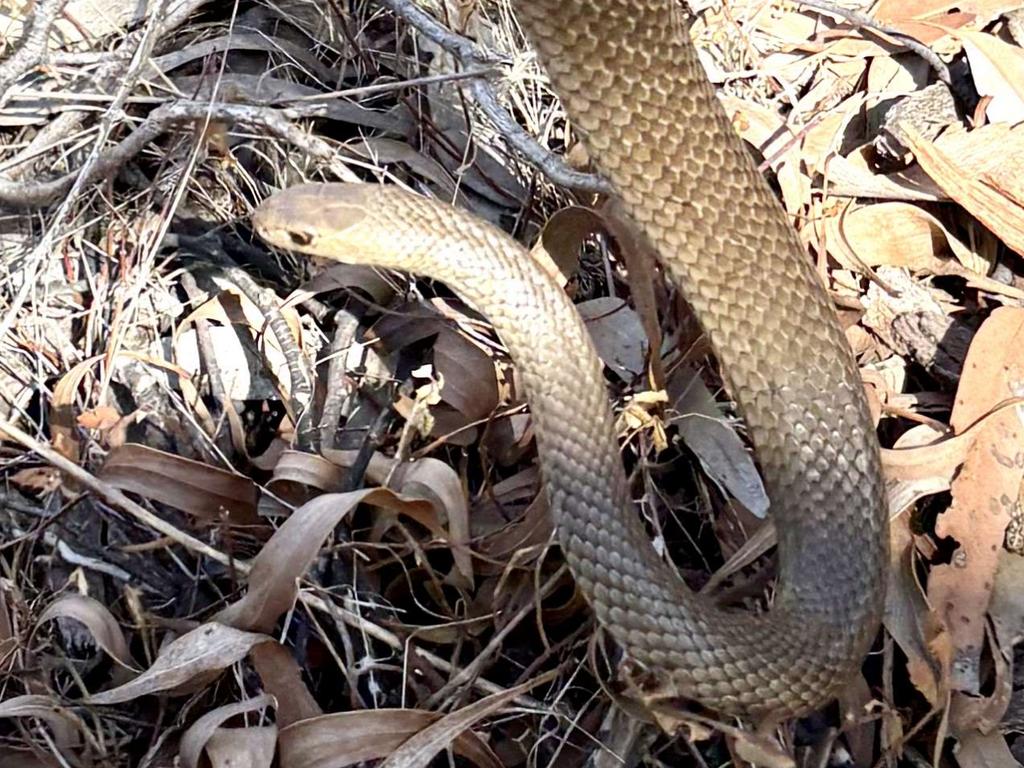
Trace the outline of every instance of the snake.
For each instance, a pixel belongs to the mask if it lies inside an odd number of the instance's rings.
[[[514,238],[467,212],[388,183],[306,183],[279,191],[256,207],[253,228],[271,246],[334,260],[393,269],[443,282],[489,319],[520,373],[535,429],[538,459],[559,543],[576,583],[596,616],[658,698],[693,702],[726,716],[785,719],[823,708],[857,674],[877,635],[884,607],[888,548],[887,513],[877,439],[859,370],[819,272],[719,102],[674,0],[518,0],[515,14],[596,169],[609,182],[627,218],[656,253],[665,277],[682,293],[707,336],[757,459],[777,533],[777,579],[768,608],[747,610],[724,606],[687,588],[673,564],[658,554],[634,502],[620,452],[602,364],[569,296]]]

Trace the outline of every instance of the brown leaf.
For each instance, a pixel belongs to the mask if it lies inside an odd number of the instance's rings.
[[[889,577],[883,624],[907,658],[907,668],[912,683],[934,708],[943,705],[948,694],[950,656],[941,653],[942,646],[934,644],[938,635],[946,633],[945,628],[933,613],[916,579],[913,537],[908,527],[909,515],[900,515],[890,525],[891,540]]]
[[[1024,125],[1012,127],[999,123],[969,132],[955,132],[944,134],[935,142],[924,141],[910,125],[906,127],[908,144],[920,166],[944,191],[1019,254],[1024,254],[1024,145]],[[968,160],[979,155],[987,156],[988,161],[982,164]]]
[[[876,20],[894,27],[926,44],[931,43],[941,38],[950,30],[970,25],[981,26],[1005,11],[1019,7],[1019,3],[1012,0],[967,0],[959,2],[955,0],[882,0],[875,6],[873,15]]]
[[[211,768],[269,768],[273,763],[277,744],[278,728],[275,724],[266,726],[242,728],[219,728],[212,733],[206,744],[205,752]]]
[[[929,600],[950,630],[956,650],[952,678],[955,689],[977,694],[980,688],[979,667],[985,632],[985,619],[1006,528],[1015,508],[1024,471],[1023,429],[1017,408],[1006,408],[987,419],[966,451],[963,467],[951,486],[952,504],[936,523],[936,535],[951,537],[960,544],[950,563],[932,567],[928,588]],[[968,352],[951,419],[953,429],[964,430],[1004,400],[1015,396],[1024,377],[1024,309],[1004,307],[996,309],[976,333]]]
[[[385,758],[410,737],[440,719],[441,715],[437,713],[411,709],[377,709],[332,714],[298,722],[281,730],[279,737],[281,768],[342,768],[367,761]],[[486,768],[500,768],[500,763],[483,740],[471,731],[459,735],[451,745],[456,753]]]
[[[507,690],[491,695],[451,713],[430,724],[409,738],[384,761],[380,768],[426,768],[440,751],[461,737],[470,733],[469,729],[483,718],[498,712],[520,695],[536,686],[550,681],[558,674],[558,670],[552,670]],[[488,755],[486,762],[476,761],[478,765],[501,768],[496,756]]]
[[[183,768],[199,768],[201,756],[212,736],[228,720],[239,715],[264,709],[273,706],[274,702],[270,695],[263,695],[254,698],[218,707],[208,712],[196,720],[182,735],[179,748],[179,755]],[[251,731],[260,729],[234,729],[252,736],[256,736]],[[231,765],[254,765],[250,762],[233,761]],[[276,741],[276,728],[272,728],[273,737],[272,746]],[[271,757],[273,754],[273,747],[271,747]]]
[[[121,664],[130,669],[137,669],[131,657],[126,640],[118,623],[108,608],[93,598],[77,593],[69,593],[62,596],[48,606],[39,617],[37,627],[50,620],[60,618],[70,618],[83,624],[101,649]]]
[[[1017,45],[1010,44],[988,33],[965,30],[958,33],[971,66],[971,76],[979,95],[991,97],[985,108],[989,122],[1020,123],[1024,118],[1024,51]]]
[[[42,494],[54,492],[60,488],[62,483],[61,473],[55,468],[48,466],[42,467],[29,467],[13,473],[9,479],[16,486],[25,490]]]
[[[91,704],[117,704],[155,693],[170,693],[197,680],[206,680],[209,676],[232,665],[246,656],[259,643],[272,642],[272,638],[262,634],[246,632],[215,622],[210,622],[199,627],[169,643],[161,652],[150,668],[133,680],[121,686],[93,695],[90,699]]]
[[[291,652],[279,643],[264,643],[256,646],[251,651],[250,658],[265,690],[276,699],[276,723],[279,728],[283,728],[295,722],[321,715],[322,711],[302,679],[302,671]]]
[[[554,213],[545,223],[540,236],[531,250],[531,256],[540,263],[543,268],[563,286],[575,273],[579,264],[580,250],[587,238],[593,234],[604,231],[604,224],[601,216],[591,209],[579,206],[570,206]]]
[[[246,477],[199,462],[137,444],[127,444],[111,451],[99,474],[101,479],[122,490],[132,492],[183,511],[205,521],[219,522],[226,511],[228,522],[238,525],[253,525],[260,522],[256,512],[257,489],[254,483]]]
[[[600,358],[608,368],[627,384],[644,372],[648,340],[643,324],[636,313],[623,299],[612,297],[600,297],[575,305],[584,322]]]
[[[430,505],[422,501],[403,498],[386,489],[367,489],[348,493],[322,495],[308,502],[293,512],[268,541],[252,562],[247,593],[242,599],[224,609],[215,617],[215,621],[241,629],[270,632],[279,616],[291,608],[298,593],[298,580],[305,574],[326,538],[344,518],[361,502],[401,512],[430,510]]]
[[[1020,768],[1021,763],[1014,757],[1009,748],[1003,734],[997,731],[984,735],[973,729],[958,735],[959,744],[955,754],[956,761],[963,768]]]
[[[83,725],[76,715],[48,696],[29,694],[11,698],[0,702],[0,718],[17,718],[26,717],[37,718],[47,723],[53,734],[56,743],[65,750],[80,744],[80,734],[83,730]]]
[[[435,372],[444,379],[441,394],[442,399],[464,415],[469,422],[484,418],[494,411],[498,403],[498,388],[493,358],[471,341],[448,328],[439,334],[433,349]]]

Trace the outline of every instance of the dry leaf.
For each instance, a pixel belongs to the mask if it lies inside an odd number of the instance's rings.
[[[609,369],[628,384],[644,372],[647,346],[647,336],[639,317],[622,299],[611,297],[602,297],[577,304],[576,308],[584,322],[600,358]]]
[[[241,475],[138,444],[126,444],[111,451],[99,474],[100,478],[115,487],[173,507],[208,522],[226,522],[237,525],[254,525],[260,522],[256,511],[257,487],[252,481]]]
[[[386,489],[367,489],[348,493],[326,494],[313,499],[294,511],[267,542],[252,562],[248,590],[243,598],[224,609],[215,617],[215,621],[241,629],[270,632],[276,624],[278,617],[290,609],[298,593],[298,581],[307,571],[327,537],[344,518],[361,502],[400,512],[430,510],[430,505],[422,501],[405,499]]]
[[[29,694],[15,697],[0,702],[0,718],[36,718],[46,723],[51,729],[56,744],[65,750],[77,746],[80,742],[80,735],[84,729],[83,724],[73,712],[60,705],[56,700],[44,695]]]
[[[588,237],[605,229],[602,217],[589,208],[578,206],[570,206],[554,213],[546,222],[539,238],[531,250],[531,256],[553,277],[563,286],[576,272],[579,262],[581,248]]]
[[[202,754],[212,736],[227,720],[245,713],[258,711],[274,705],[273,697],[265,695],[218,707],[202,715],[182,734],[179,749],[179,757],[183,768],[199,768]],[[232,729],[256,738],[255,732],[262,729]],[[256,764],[243,760],[235,760],[230,763],[240,767]],[[273,739],[270,744],[276,743],[276,728],[272,728]],[[274,751],[271,746],[271,758]],[[266,750],[259,750],[261,754]]]
[[[279,731],[280,764],[286,768],[340,768],[387,757],[410,737],[441,718],[439,713],[410,709],[377,709],[331,714],[295,723]],[[501,764],[483,740],[470,730],[456,737],[452,745],[455,752],[480,766],[500,768]]]
[[[263,643],[254,647],[249,655],[255,669],[261,680],[263,689],[273,696],[276,701],[276,723],[279,728],[283,728],[295,722],[321,715],[322,711],[302,679],[302,671],[291,651],[278,643]]]
[[[1018,494],[1024,474],[1024,435],[1021,406],[1004,409],[986,419],[967,449],[963,466],[951,486],[952,504],[936,521],[936,535],[952,537],[959,545],[950,563],[933,566],[928,585],[929,600],[950,630],[956,650],[952,678],[955,689],[977,694],[980,689],[979,663],[985,637],[985,618],[1007,524],[1019,509]],[[1024,394],[1024,309],[1003,307],[995,310],[976,333],[968,352],[951,419],[951,426],[959,432],[978,421],[1003,400]]]
[[[884,618],[884,626],[907,657],[907,667],[911,682],[933,707],[943,706],[948,698],[950,654],[942,650],[949,647],[949,639],[939,640],[940,636],[946,634],[945,628],[933,613],[916,579],[913,537],[908,527],[909,515],[901,515],[892,521],[890,528],[891,540],[889,577]]]
[[[470,728],[482,719],[498,712],[520,695],[539,685],[553,680],[558,674],[557,669],[538,676],[512,688],[493,694],[453,712],[428,725],[405,741],[382,763],[381,768],[427,768],[435,756],[443,749],[465,735],[471,733]],[[495,756],[481,752],[474,761],[483,768],[500,768],[501,764]]]
[[[958,735],[958,744],[954,754],[958,764],[964,768],[1020,768],[1021,764],[1012,754],[1002,733],[995,732],[984,735],[974,730],[970,730]]]
[[[54,468],[49,466],[42,467],[31,467],[20,470],[10,475],[9,479],[11,483],[20,488],[34,493],[45,494],[57,491],[62,485],[62,474]]]
[[[131,657],[126,640],[120,626],[108,608],[93,598],[77,593],[70,593],[62,596],[48,606],[40,616],[37,622],[37,628],[47,621],[60,618],[72,619],[84,625],[100,648],[111,657],[128,669],[137,669]]]
[[[1016,124],[1024,120],[1024,51],[1017,45],[1010,44],[990,34],[965,30],[958,33],[971,67],[971,76],[979,95],[991,97],[985,108],[990,123],[1002,122]]]
[[[438,336],[433,348],[433,364],[437,375],[443,379],[441,398],[466,417],[469,422],[484,418],[494,411],[498,404],[498,388],[494,360],[478,346],[459,334],[446,329]]]
[[[210,768],[270,768],[273,763],[277,746],[278,728],[275,724],[266,726],[245,728],[219,728],[212,733],[206,744],[205,752],[210,764]]]
[[[908,144],[920,166],[944,191],[1019,254],[1024,254],[1024,151],[1024,125],[1011,128],[1003,124],[996,124],[969,132],[955,132],[944,134],[935,142],[926,141],[910,126],[906,127]],[[985,155],[989,162],[980,165],[974,158]]]
[[[99,705],[123,703],[143,696],[159,693],[172,693],[197,681],[206,682],[213,673],[218,673],[245,657],[259,643],[272,642],[272,638],[262,634],[246,632],[211,621],[170,642],[161,652],[150,668],[128,683],[92,696],[89,703]]]

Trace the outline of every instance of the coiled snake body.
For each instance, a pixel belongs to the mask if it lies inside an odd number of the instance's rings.
[[[711,341],[757,452],[778,533],[780,581],[772,610],[762,615],[724,610],[691,593],[655,551],[633,505],[618,451],[600,363],[570,301],[507,235],[459,211],[395,189],[369,185],[305,185],[280,192],[258,208],[253,221],[261,236],[274,245],[334,259],[400,269],[442,280],[489,317],[522,373],[535,425],[541,463],[561,545],[575,578],[604,626],[669,691],[729,714],[784,717],[808,712],[833,696],[858,668],[877,630],[882,609],[888,538],[878,450],[856,365],[822,286],[775,198],[758,173],[720,106],[669,0],[521,0],[517,14],[598,168],[614,184],[626,210],[656,250],[671,279],[682,289]]]

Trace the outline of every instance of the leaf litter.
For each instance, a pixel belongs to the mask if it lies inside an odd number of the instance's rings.
[[[840,8],[754,0],[694,3],[692,35],[734,126],[754,152],[830,291],[860,364],[883,447],[893,546],[883,638],[844,698],[841,734],[809,720],[800,729],[757,733],[682,710],[659,718],[683,730],[661,735],[646,725],[604,732],[628,711],[614,649],[605,648],[556,548],[517,371],[485,319],[438,283],[267,252],[247,231],[248,213],[274,189],[315,178],[394,182],[451,201],[514,234],[578,303],[604,364],[633,491],[659,553],[672,558],[689,584],[749,610],[765,605],[773,574],[771,510],[741,423],[734,416],[700,329],[652,270],[649,255],[608,202],[555,184],[514,151],[506,130],[466,87],[475,65],[373,3],[343,12],[334,4],[239,4],[236,16],[201,0],[171,2],[167,16],[122,0],[13,2],[0,10],[0,49],[7,60],[33,16],[59,6],[47,58],[11,75],[0,58],[0,256],[5,266],[0,377],[5,485],[2,492],[0,764],[245,766],[440,765],[726,764],[804,765],[830,746],[861,764],[1012,765],[1024,759],[1024,689],[1017,674],[1024,621],[1020,331],[1024,289],[1021,2],[879,1],[859,19]],[[436,18],[499,57],[496,99],[528,133],[584,171],[587,159],[500,1],[448,7]],[[63,202],[72,182],[48,181],[109,159]]]

